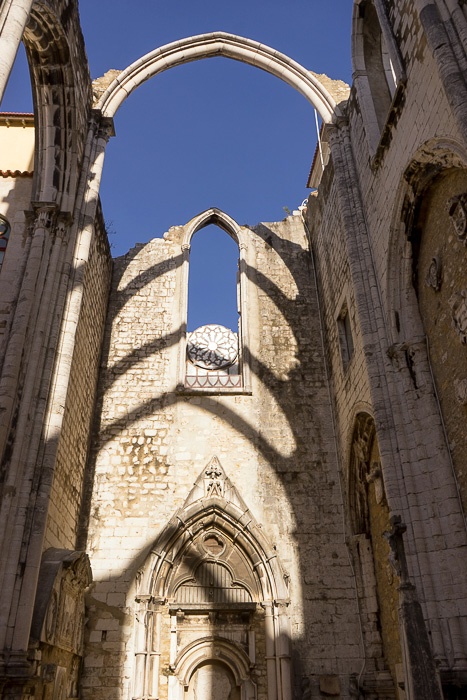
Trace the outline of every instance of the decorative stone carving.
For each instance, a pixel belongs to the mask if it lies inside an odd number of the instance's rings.
[[[187,352],[189,360],[195,365],[207,370],[216,370],[227,367],[233,364],[237,358],[238,352],[238,343],[237,334],[233,333],[231,330],[220,325],[207,325],[199,328],[188,335]]]
[[[84,613],[84,592],[91,582],[91,572],[88,558],[85,553],[51,548],[44,553],[32,624],[31,637],[74,654],[82,655]]]
[[[454,386],[456,399],[460,405],[467,405],[467,379],[461,379],[463,380],[456,379],[454,382]]]
[[[205,470],[204,474],[205,496],[206,498],[214,496],[223,497],[224,495],[225,479],[225,475],[218,459],[215,455],[210,461]]]
[[[373,462],[369,474],[367,474],[366,479],[367,483],[373,483],[375,488],[375,498],[378,505],[381,504],[384,497],[384,485],[382,475],[381,466],[379,462]]]
[[[450,298],[449,303],[451,310],[454,328],[459,337],[462,344],[467,344],[467,289],[455,292]]]
[[[432,260],[427,272],[426,279],[426,284],[430,287],[436,292],[440,291],[442,280],[442,267],[440,258],[435,256]]]
[[[397,515],[393,515],[390,519],[391,530],[383,532],[383,535],[388,541],[390,549],[388,559],[395,573],[401,580],[401,585],[411,585],[409,582],[408,570],[403,539],[403,536],[407,529],[406,525],[402,522],[401,517]]]
[[[464,194],[457,195],[449,199],[447,203],[447,207],[448,213],[455,230],[458,239],[467,245],[467,193],[462,193]]]

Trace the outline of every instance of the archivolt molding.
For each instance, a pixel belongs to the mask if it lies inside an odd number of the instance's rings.
[[[185,228],[185,234],[183,239],[182,246],[190,246],[193,235],[203,228],[211,224],[217,225],[235,240],[239,247],[248,244],[242,232],[242,228],[235,221],[235,220],[218,208],[214,207],[199,214],[188,223]]]
[[[157,539],[145,564],[138,574],[137,595],[150,595],[160,599],[167,599],[182,582],[176,579],[177,568],[194,542],[206,533],[216,532],[233,544],[249,568],[255,581],[257,590],[252,592],[258,602],[283,603],[288,601],[288,593],[283,573],[275,550],[270,544],[248,508],[220,466],[217,458],[213,458],[197,479],[182,509],[176,512]],[[221,491],[207,492],[206,472],[214,462],[220,467],[222,484]],[[193,561],[194,567],[198,563]]]
[[[196,640],[184,648],[176,659],[174,667],[174,673],[178,678],[182,685],[188,686],[191,678],[193,674],[204,661],[214,659],[218,662],[224,663],[231,671],[238,686],[249,679],[251,661],[245,652],[237,645],[221,637],[207,637]]]
[[[163,46],[149,53],[137,60],[116,77],[95,106],[102,111],[103,116],[113,118],[121,104],[138,86],[150,78],[172,67],[201,59],[218,56],[229,58],[260,68],[284,81],[303,95],[318,112],[325,123],[332,122],[334,118],[342,116],[341,111],[332,97],[315,75],[287,56],[259,42],[223,32],[214,32],[186,38]]]
[[[85,127],[90,106],[90,90],[88,90],[88,103],[85,102],[87,88],[89,75],[86,73],[79,78],[73,62],[68,40],[59,20],[45,4],[35,1],[23,37],[30,67],[34,104],[36,137],[33,200],[55,202],[65,211],[72,211],[77,184],[78,163],[84,144]],[[81,104],[79,115],[76,102],[81,98],[85,103],[85,110]]]

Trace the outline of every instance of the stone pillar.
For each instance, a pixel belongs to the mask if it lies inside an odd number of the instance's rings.
[[[399,588],[399,620],[405,679],[405,689],[407,700],[443,700],[440,682],[435,664],[421,607],[417,595],[415,587],[409,580],[403,537],[407,527],[401,522],[400,516],[392,516],[390,520],[391,530],[385,534],[390,546],[390,553],[389,560],[401,582]]]
[[[3,0],[0,11],[0,104],[1,104],[6,86],[14,63],[19,45],[22,39],[23,34],[34,0]]]
[[[273,612],[273,607],[272,603],[264,603],[265,611],[265,626],[266,648],[267,683],[268,691],[268,700],[278,700],[277,687],[276,668],[275,645],[275,630]]]

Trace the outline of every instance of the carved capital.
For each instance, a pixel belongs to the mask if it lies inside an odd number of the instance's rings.
[[[40,228],[50,229],[55,223],[58,211],[58,207],[55,203],[39,202],[32,202],[33,210],[33,229],[34,231]]]
[[[191,245],[188,243],[182,243],[181,246],[182,251],[187,251],[189,252],[191,248]]]
[[[96,136],[98,140],[103,140],[107,143],[111,137],[115,135],[114,123],[112,118],[104,117],[99,122]]]

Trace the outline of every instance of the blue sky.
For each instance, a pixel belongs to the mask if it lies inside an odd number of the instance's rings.
[[[316,143],[316,132],[313,109],[303,97],[276,78],[257,69],[232,60],[218,58],[194,62],[165,72],[138,88],[122,106],[115,118],[116,134],[107,149],[101,192],[104,215],[111,233],[113,255],[121,255],[137,243],[162,235],[172,225],[183,224],[209,207],[219,206],[241,224],[280,220],[285,216],[284,207],[295,210],[308,195],[306,183]],[[238,0],[234,3],[216,0],[80,0],[80,12],[92,78],[98,77],[110,68],[122,69],[144,54],[161,45],[192,35],[220,30],[258,40],[286,54],[310,70],[351,82],[350,46],[352,0]],[[200,271],[201,280],[211,283],[211,292],[200,293],[199,316],[191,322],[221,322],[226,297],[220,286],[226,282],[232,300],[232,255],[236,252],[225,235],[210,228],[198,233],[194,240],[206,269]],[[21,56],[1,108],[5,111],[31,111],[25,62]],[[220,308],[209,313],[204,310],[208,300],[217,299]],[[193,284],[195,271],[193,266],[189,282]],[[230,317],[223,322],[233,327]]]

